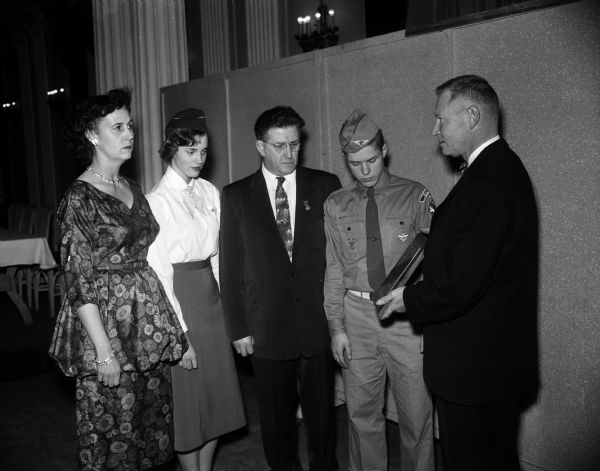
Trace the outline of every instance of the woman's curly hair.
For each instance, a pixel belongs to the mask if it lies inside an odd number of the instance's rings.
[[[160,147],[159,154],[162,160],[168,165],[171,163],[174,156],[180,146],[187,147],[197,144],[195,137],[199,135],[201,138],[208,133],[186,128],[176,128],[169,134]]]
[[[118,109],[124,108],[130,111],[131,94],[129,90],[125,89],[113,89],[106,94],[93,96],[83,101],[77,105],[73,116],[66,127],[65,136],[69,149],[76,157],[84,160],[91,161],[94,153],[94,147],[86,136],[86,133],[95,129],[98,120],[104,117]]]

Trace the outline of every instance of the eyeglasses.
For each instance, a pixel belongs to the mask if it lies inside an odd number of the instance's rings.
[[[286,143],[272,143],[264,141],[263,140],[264,143],[269,145],[278,153],[282,153],[285,149],[289,148],[291,152],[298,152],[301,144],[300,141],[294,141]]]

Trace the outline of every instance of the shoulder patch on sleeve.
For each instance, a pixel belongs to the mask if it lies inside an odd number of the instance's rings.
[[[431,194],[428,189],[425,188],[421,194],[419,200],[422,204],[427,198],[431,198]]]

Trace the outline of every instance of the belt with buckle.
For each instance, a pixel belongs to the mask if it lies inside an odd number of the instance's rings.
[[[355,296],[359,297],[366,300],[372,300],[372,297],[373,293],[371,292],[366,292],[348,289],[347,291]]]

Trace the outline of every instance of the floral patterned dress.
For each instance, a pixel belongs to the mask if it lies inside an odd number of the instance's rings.
[[[145,469],[169,461],[173,451],[172,399],[169,363],[178,360],[187,347],[187,342],[176,316],[155,273],[146,262],[147,250],[159,231],[159,227],[139,186],[127,178],[133,194],[133,204],[130,209],[118,199],[81,180],[76,180],[68,190],[59,207],[57,220],[59,225],[61,242],[60,253],[67,289],[57,320],[50,353],[66,375],[77,377],[76,401],[79,470],[117,469],[122,470]],[[94,346],[77,314],[77,310],[87,304],[96,304],[112,348],[121,366],[120,385],[111,388],[97,382]]]

